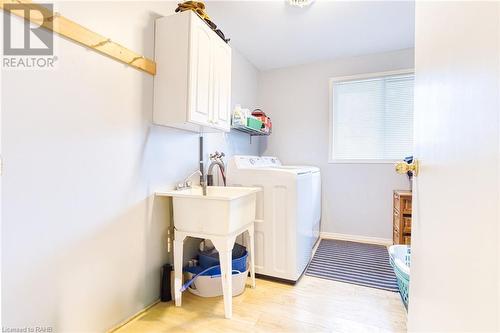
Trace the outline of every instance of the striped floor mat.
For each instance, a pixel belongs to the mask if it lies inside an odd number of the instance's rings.
[[[388,249],[384,246],[337,240],[328,240],[322,239],[306,271],[306,275],[380,289],[396,292],[398,292],[398,288],[397,281],[389,261]]]

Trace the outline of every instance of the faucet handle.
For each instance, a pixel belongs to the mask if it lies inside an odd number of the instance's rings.
[[[209,155],[210,160],[220,159],[225,156],[225,153],[224,152],[220,152],[216,151],[215,152]]]
[[[210,154],[209,156],[210,160],[212,160],[218,158],[219,154],[218,151],[214,151],[216,152]]]

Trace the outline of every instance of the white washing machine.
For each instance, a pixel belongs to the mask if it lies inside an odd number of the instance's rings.
[[[299,279],[311,258],[313,246],[318,239],[321,213],[321,180],[319,168],[308,166],[283,166],[277,157],[242,156],[238,154],[230,159],[227,168],[227,180],[229,186],[250,186],[259,187],[264,190],[257,194],[257,201],[255,231],[255,265],[257,273],[264,275],[295,282]]]

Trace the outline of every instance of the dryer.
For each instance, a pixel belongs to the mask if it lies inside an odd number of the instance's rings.
[[[319,168],[311,166],[283,166],[278,157],[262,156],[264,157],[236,155],[229,160],[227,168],[227,181],[230,186],[253,186],[263,188],[257,195],[255,230],[255,267],[258,274],[269,276],[293,282],[297,281],[304,271],[312,256],[312,249],[319,236],[319,231],[321,211],[321,180]]]

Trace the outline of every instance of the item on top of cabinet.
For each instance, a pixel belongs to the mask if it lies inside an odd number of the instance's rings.
[[[211,19],[205,11],[206,6],[203,2],[195,1],[186,1],[182,3],[179,3],[177,8],[176,8],[175,12],[180,12],[188,10],[191,10],[195,12],[203,19]]]
[[[272,125],[271,118],[268,117],[265,112],[264,112],[260,109],[255,109],[252,113],[252,115],[258,118],[263,124],[262,128],[261,130],[266,133],[271,133],[272,131]]]
[[[177,8],[176,8],[175,12],[181,12],[185,11],[190,10],[194,12],[209,25],[209,26],[224,42],[228,43],[231,39],[226,39],[224,33],[219,29],[217,29],[217,25],[212,22],[206,11],[206,7],[203,2],[195,1],[186,1],[182,3],[179,3]]]

